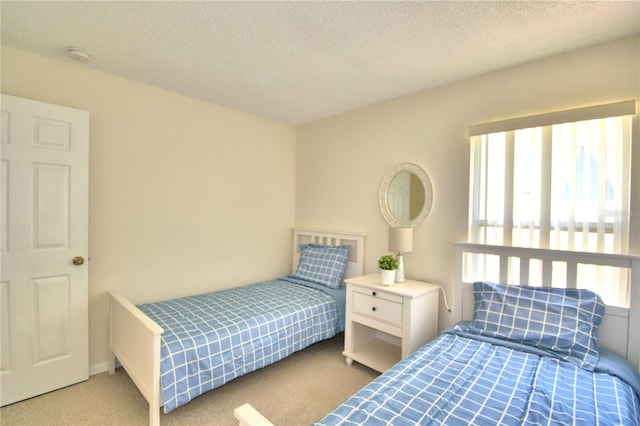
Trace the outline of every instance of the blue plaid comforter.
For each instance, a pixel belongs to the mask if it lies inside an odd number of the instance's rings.
[[[640,401],[633,388],[619,377],[601,372],[591,372],[559,359],[490,343],[481,336],[471,338],[451,332],[443,334],[402,361],[355,394],[329,414],[319,421],[319,425],[415,425],[419,424],[470,425],[640,425]]]
[[[235,378],[273,363],[318,341],[332,337],[339,331],[338,320],[338,309],[335,299],[322,291],[279,279],[201,295],[137,306],[148,316],[164,329],[161,339],[161,386],[165,414],[209,390],[218,387]]]

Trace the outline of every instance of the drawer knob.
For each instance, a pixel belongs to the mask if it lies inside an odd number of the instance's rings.
[[[372,307],[372,311],[376,311],[376,307]]]
[[[377,294],[374,290],[372,293],[373,296],[376,296]]]

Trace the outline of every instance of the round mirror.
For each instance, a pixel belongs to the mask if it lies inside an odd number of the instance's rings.
[[[392,226],[413,227],[422,223],[429,213],[431,208],[433,195],[431,182],[426,172],[420,167],[411,163],[403,163],[390,170],[385,176],[380,188],[379,198],[381,211],[386,221]]]

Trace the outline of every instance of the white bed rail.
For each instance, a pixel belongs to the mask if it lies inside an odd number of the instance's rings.
[[[455,305],[455,322],[472,319],[473,307],[472,281],[483,281],[486,277],[465,277],[465,254],[494,255],[499,259],[499,282],[503,283],[527,285],[529,281],[531,260],[541,261],[542,267],[542,285],[552,286],[553,266],[560,264],[566,272],[564,279],[566,288],[577,288],[577,273],[579,265],[598,265],[626,269],[629,282],[629,294],[628,307],[607,306],[604,319],[599,328],[599,345],[623,355],[637,370],[640,365],[640,256],[633,255],[611,254],[500,246],[469,243],[456,243],[456,281],[460,287],[456,288]],[[511,259],[519,259],[519,267],[518,282],[510,282],[509,267]]]
[[[155,323],[124,297],[114,292],[110,292],[110,343],[109,370],[110,374],[115,374],[116,357],[149,404],[149,421],[151,426],[160,425],[160,339],[163,329]]]

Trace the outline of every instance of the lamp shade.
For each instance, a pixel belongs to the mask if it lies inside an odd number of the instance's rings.
[[[412,252],[413,248],[413,228],[409,227],[393,227],[389,229],[389,245],[388,247],[391,252],[400,253],[408,253]]]

